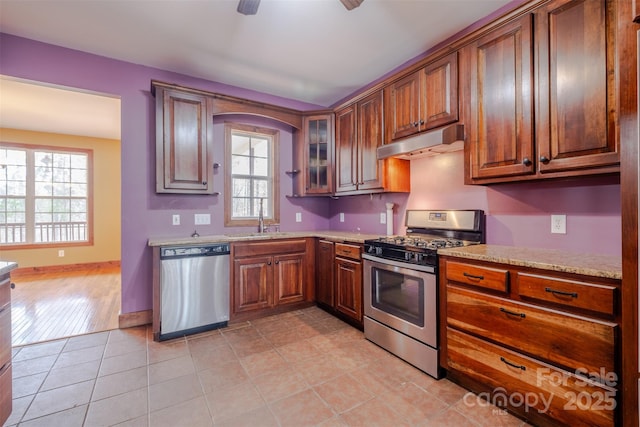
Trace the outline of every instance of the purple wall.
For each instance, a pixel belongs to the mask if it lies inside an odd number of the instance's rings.
[[[224,233],[237,230],[223,230],[223,196],[193,196],[159,195],[155,193],[155,134],[154,99],[150,93],[150,80],[155,79],[303,110],[318,110],[318,106],[301,103],[234,87],[63,48],[5,34],[0,34],[0,74],[42,82],[116,95],[121,98],[122,131],[121,136],[122,158],[122,227],[122,314],[151,308],[151,251],[147,246],[148,237],[183,236],[193,233],[193,213],[212,213],[212,223],[209,227],[198,226],[200,235]],[[283,231],[329,227],[327,199],[288,199],[284,197],[291,189],[289,176],[282,174],[281,222]],[[291,130],[281,126],[281,170],[290,169],[292,161]],[[183,225],[176,227],[171,225],[171,213],[181,213]],[[216,145],[216,159],[222,159],[223,145]],[[223,190],[222,170],[216,183],[217,189]],[[264,120],[251,117],[244,122],[264,124]],[[215,135],[222,135],[222,123],[215,124]],[[296,212],[301,212],[303,220],[300,224],[294,222]]]
[[[411,195],[391,194],[342,198],[332,204],[330,226],[336,229],[354,231],[360,228],[362,232],[385,233],[387,226],[379,224],[379,214],[385,211],[385,202],[397,203],[394,212],[395,233],[404,233],[404,213],[406,209],[483,209],[487,217],[486,243],[514,246],[523,246],[566,250],[570,252],[621,255],[621,206],[619,177],[594,177],[569,180],[506,184],[487,186],[464,186],[463,152],[456,152],[411,161]],[[550,234],[551,214],[567,214],[567,234]],[[345,212],[345,223],[339,223],[339,212]]]
[[[488,187],[463,185],[462,152],[412,161],[412,193],[346,197],[335,200],[321,198],[289,199],[284,196],[290,192],[289,177],[281,171],[281,228],[285,231],[327,229],[358,231],[365,233],[385,234],[386,226],[378,222],[387,202],[396,203],[394,214],[395,232],[401,234],[405,209],[461,209],[465,208],[484,209],[487,214],[487,243],[565,249],[573,251],[621,255],[620,188],[616,180],[599,178],[568,182],[517,184]],[[192,234],[194,213],[212,213],[212,225],[198,227],[199,234],[221,234],[240,230],[225,230],[223,226],[223,196],[207,196],[159,195],[155,193],[155,153],[154,100],[150,93],[150,80],[155,79],[304,110],[312,110],[318,107],[230,86],[62,48],[0,33],[0,74],[116,95],[122,99],[122,314],[151,308],[151,252],[147,245],[148,238]],[[281,132],[281,170],[291,169],[292,161],[291,132],[287,127],[278,125]],[[553,235],[549,233],[551,213],[567,213],[567,235]],[[262,118],[242,118],[245,123],[277,125]],[[172,213],[181,213],[183,226],[171,226]],[[214,133],[222,138],[222,122],[214,122]],[[222,159],[223,145],[216,145],[215,158]],[[222,192],[223,180],[220,170],[215,186]],[[302,212],[303,222],[295,223],[295,212]],[[339,222],[339,212],[345,213],[345,222]]]

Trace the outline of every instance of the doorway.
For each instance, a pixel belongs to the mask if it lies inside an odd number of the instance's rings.
[[[2,237],[2,227],[16,229],[15,223],[22,221],[29,227],[29,216],[33,217],[39,212],[23,214],[6,208],[8,195],[4,194],[4,212],[0,212],[0,259],[18,262],[18,269],[12,272],[12,280],[17,286],[12,292],[12,345],[15,346],[117,328],[121,302],[120,248],[121,244],[121,198],[120,99],[113,96],[8,77],[0,75],[0,147],[21,147],[56,150],[83,150],[91,153],[92,159],[88,183],[87,212],[90,234],[83,242],[65,241],[45,244],[29,239],[12,243]],[[26,195],[25,212],[34,205]]]

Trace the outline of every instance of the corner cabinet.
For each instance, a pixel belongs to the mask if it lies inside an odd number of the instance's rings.
[[[608,0],[554,0],[484,35],[461,50],[460,73],[470,79],[463,84],[461,99],[464,120],[468,126],[468,143],[465,156],[466,184],[481,184],[619,172],[619,136],[616,128],[620,81],[615,66],[621,54],[616,47],[617,2]]]
[[[303,120],[303,134],[304,142],[303,146],[304,160],[304,169],[302,172],[304,175],[304,195],[331,195],[333,192],[333,135],[334,131],[333,120],[333,114],[327,113],[317,115],[305,116]]]
[[[458,110],[458,89],[457,52],[453,52],[442,58],[430,63],[423,68],[385,87],[384,91],[385,105],[385,141],[393,141],[457,121],[459,117]]]
[[[213,169],[212,150],[210,146],[209,127],[207,109],[208,99],[206,95],[184,91],[166,86],[153,82],[152,87],[156,101],[156,193],[213,194]]]
[[[245,320],[312,305],[314,294],[313,284],[314,268],[308,261],[308,254],[314,254],[313,239],[298,239],[266,242],[233,243],[231,253],[232,262],[231,309],[231,320]]]
[[[491,402],[514,412],[536,425],[609,426],[619,425],[618,399],[623,379],[619,374],[620,335],[620,280],[596,277],[445,256],[440,256],[440,365],[447,370],[447,377],[473,391],[490,397]],[[537,398],[518,401],[517,396]]]
[[[377,160],[377,148],[383,144],[383,91],[377,91],[355,103],[338,110],[335,117],[336,123],[336,186],[335,195],[366,194],[377,192],[410,192],[410,177],[409,160],[393,159]]]

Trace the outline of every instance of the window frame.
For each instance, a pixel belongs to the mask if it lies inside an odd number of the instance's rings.
[[[19,149],[32,152],[39,151],[45,151],[74,154],[79,153],[87,155],[87,240],[83,241],[49,242],[38,243],[34,242],[16,243],[0,243],[0,248],[11,250],[65,247],[90,246],[94,245],[94,176],[93,149],[72,147],[36,144],[14,143],[1,141],[0,147],[11,149]],[[35,192],[33,188],[35,184],[34,170],[29,170],[27,165],[27,187],[31,186],[32,190],[27,190],[26,203],[26,221],[30,216],[33,222],[27,225],[35,228],[35,211],[29,214],[29,209],[35,210]]]
[[[225,218],[224,225],[227,227],[240,227],[253,226],[258,227],[258,218],[254,217],[238,219],[232,217],[232,203],[233,199],[232,186],[233,171],[232,170],[232,136],[235,132],[250,135],[256,135],[269,138],[271,146],[271,153],[269,165],[270,172],[269,173],[268,185],[270,185],[271,204],[273,211],[272,218],[264,218],[264,225],[280,224],[280,202],[279,163],[279,140],[280,132],[276,129],[269,128],[232,122],[225,122],[225,136],[224,140],[225,144],[225,158],[227,166],[225,169],[225,195],[224,212]]]

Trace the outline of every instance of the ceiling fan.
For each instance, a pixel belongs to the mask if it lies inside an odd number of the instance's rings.
[[[260,3],[260,0],[240,0],[238,6],[237,11],[242,14],[247,15],[256,15],[258,7]],[[359,6],[365,0],[340,0],[347,10],[351,10]]]

